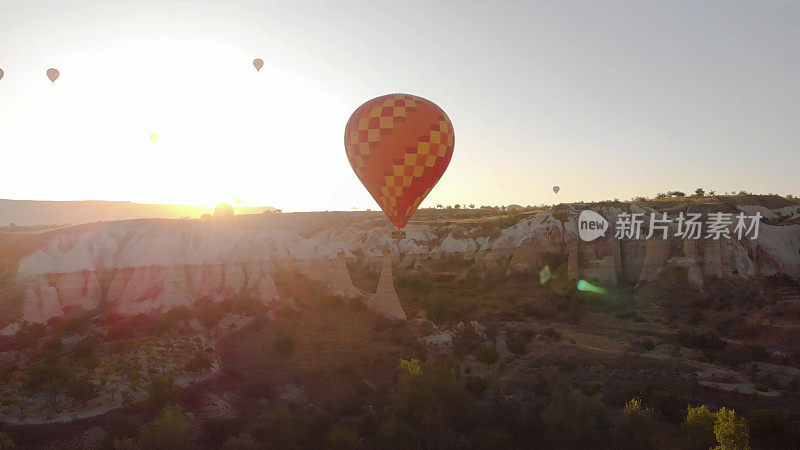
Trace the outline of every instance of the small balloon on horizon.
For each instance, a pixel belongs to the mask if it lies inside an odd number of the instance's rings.
[[[556,185],[557,186],[553,186],[553,188],[552,188],[554,192],[554,193],[558,194],[559,190],[560,192],[560,187]]]
[[[0,68],[0,80],[2,79],[4,75],[4,71]]]
[[[54,68],[51,68],[47,69],[46,74],[49,80],[53,83],[59,78],[60,74],[59,70],[58,70]]]
[[[264,64],[264,62],[262,59],[258,58],[257,58],[253,60],[253,64],[257,71],[260,71]]]
[[[149,137],[152,143],[156,143],[159,138],[158,134],[153,133],[152,135],[151,133]]]

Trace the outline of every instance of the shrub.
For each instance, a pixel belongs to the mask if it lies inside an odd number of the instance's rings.
[[[295,353],[297,343],[296,339],[293,335],[286,332],[279,332],[274,344],[275,350],[280,354],[284,356],[289,356]]]
[[[138,441],[138,446],[142,448],[157,450],[187,449],[194,448],[194,433],[191,424],[184,418],[183,411],[179,406],[171,405],[164,408],[161,414],[154,420],[146,424],[142,427]]]
[[[641,399],[637,398],[632,398],[631,400],[627,401],[623,410],[624,415],[630,417],[639,415],[641,408]]]
[[[194,352],[192,357],[185,365],[185,370],[193,372],[209,369],[213,366],[213,357],[207,351],[198,350]]]
[[[655,348],[655,344],[653,340],[649,338],[646,338],[640,341],[639,340],[638,346],[644,350],[647,351],[651,351]]]
[[[482,378],[475,376],[466,377],[465,384],[465,389],[469,392],[474,396],[479,398],[483,392],[487,389],[487,385],[486,381]]]
[[[738,418],[734,410],[730,410],[723,407],[715,414],[716,418],[713,429],[718,445],[714,449],[721,450],[730,450],[749,449],[749,432],[745,418]]]
[[[488,365],[491,365],[497,362],[499,358],[499,354],[493,346],[485,345],[480,347],[477,351],[475,356],[477,360]]]
[[[528,345],[532,337],[530,333],[520,332],[516,332],[511,334],[508,340],[507,345],[508,350],[517,355],[521,355],[525,353]]]
[[[338,424],[332,426],[326,436],[326,448],[331,449],[353,449],[362,448],[364,445],[364,438],[356,431]]]
[[[463,331],[458,339],[455,340],[454,345],[454,353],[458,355],[470,354],[477,350],[481,344],[481,340],[477,332],[471,326],[467,326]]]
[[[785,424],[785,420],[781,414],[774,410],[761,409],[754,410],[746,414],[747,423],[748,423],[751,435],[755,437],[770,437],[782,432]]]
[[[178,395],[178,390],[172,377],[165,375],[154,375],[151,379],[148,389],[148,396],[145,402],[146,408],[153,412],[159,411],[167,405],[176,402]]]
[[[682,346],[691,348],[702,349],[720,350],[725,346],[725,342],[720,337],[719,333],[714,330],[703,331],[683,330],[677,334],[677,343]]]
[[[716,440],[714,428],[715,424],[715,417],[704,404],[694,408],[690,406],[687,407],[686,415],[682,424],[682,430],[686,433],[691,448],[704,449],[708,449],[716,444]]]
[[[258,450],[263,448],[263,446],[259,445],[253,438],[252,436],[246,433],[240,433],[240,434],[228,437],[222,445],[222,450]]]
[[[552,328],[548,328],[544,330],[543,334],[547,337],[553,339],[557,341],[561,340],[562,335],[561,334],[561,333]]]
[[[409,376],[416,376],[422,374],[422,369],[420,363],[418,359],[405,360],[401,359],[398,369],[400,373]]]

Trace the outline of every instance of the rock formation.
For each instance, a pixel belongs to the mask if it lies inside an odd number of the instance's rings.
[[[329,287],[332,294],[346,298],[359,297],[360,293],[353,284],[347,265],[345,251],[341,250],[337,254],[336,261]]]
[[[366,304],[370,310],[387,318],[401,320],[406,320],[406,316],[398,297],[394,287],[391,262],[392,262],[391,253],[385,253],[383,260],[383,264],[376,292],[369,297]]]
[[[586,278],[606,287],[620,282],[645,283],[658,278],[668,264],[686,271],[688,281],[701,290],[707,277],[747,277],[783,275],[800,280],[800,224],[786,222],[799,211],[797,205],[771,210],[744,207],[740,209],[769,215],[773,224],[761,223],[758,239],[680,240],[673,236],[667,239],[618,240],[609,235],[592,242],[580,241],[576,227],[578,215],[587,205],[561,205],[503,229],[478,227],[473,224],[433,225],[409,224],[404,239],[391,239],[392,226],[373,227],[352,225],[323,227],[301,236],[293,227],[237,226],[237,220],[199,221],[143,220],[85,224],[27,236],[23,253],[14,258],[0,248],[4,267],[9,267],[9,278],[22,295],[21,307],[14,317],[0,317],[0,328],[14,321],[43,322],[76,308],[91,310],[105,303],[112,312],[135,314],[191,304],[201,298],[216,301],[243,295],[260,299],[265,305],[280,299],[275,282],[284,270],[296,270],[334,295],[349,297],[366,295],[354,287],[347,268],[347,258],[355,258],[382,268],[378,292],[368,298],[373,308],[391,317],[405,318],[392,283],[391,259],[397,261],[404,270],[423,271],[441,257],[458,257],[472,262],[472,272],[502,268],[511,273],[538,273],[547,261],[565,261],[570,279]],[[652,212],[634,205],[600,206],[594,209],[611,223],[623,212]]]

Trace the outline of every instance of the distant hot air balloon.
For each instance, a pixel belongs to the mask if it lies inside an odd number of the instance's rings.
[[[2,79],[4,75],[4,72],[1,68],[0,70],[0,80]]]
[[[558,186],[553,186],[553,188],[552,188],[555,194],[556,192],[556,194],[560,191],[560,187]]]
[[[150,136],[149,137],[152,143],[156,143],[159,138],[158,134],[153,133],[155,134],[150,134]]]
[[[236,198],[235,201],[236,205],[239,206],[242,200],[242,198]]]
[[[257,71],[260,71],[264,64],[263,60],[259,58],[257,58],[253,60],[253,64]]]
[[[454,130],[450,120],[443,110],[431,101],[415,96],[404,94],[391,94],[369,100],[354,111],[347,123],[344,138],[347,157],[355,173],[393,224],[402,229],[444,173],[451,159],[454,147]]]
[[[55,82],[59,77],[60,73],[57,69],[53,68],[49,68],[46,72],[47,77],[49,78],[51,82]]]

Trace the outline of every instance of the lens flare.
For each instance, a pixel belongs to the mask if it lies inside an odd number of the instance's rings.
[[[587,292],[591,292],[596,293],[601,295],[606,293],[605,289],[594,285],[585,280],[579,280],[577,284],[577,289],[581,291]]]
[[[551,271],[549,267],[549,265],[545,265],[545,266],[540,272],[540,283],[543,285],[547,283],[550,280],[551,276]]]

